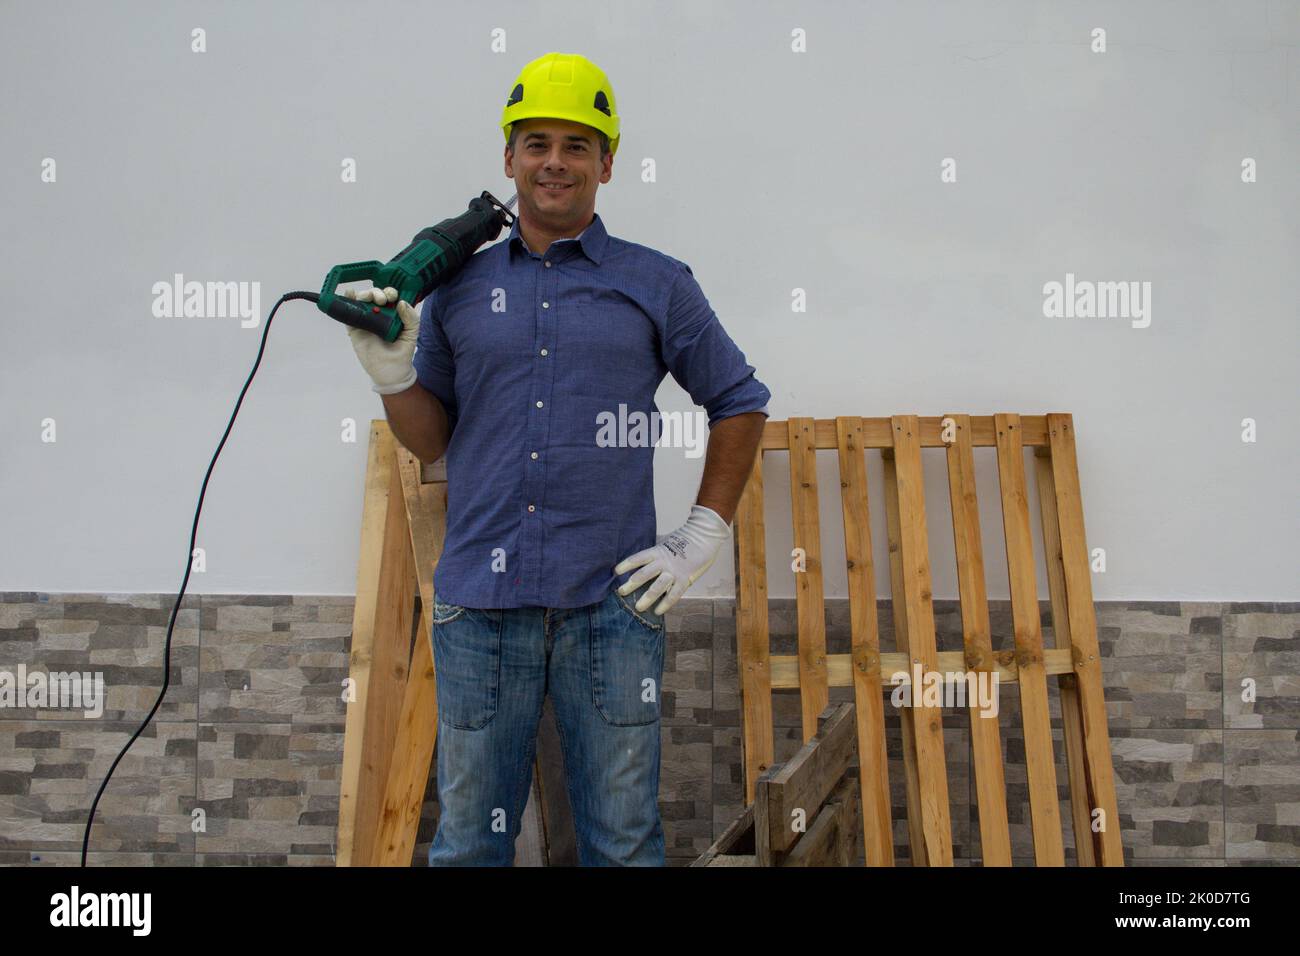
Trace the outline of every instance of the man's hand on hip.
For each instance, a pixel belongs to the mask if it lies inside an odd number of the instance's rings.
[[[614,569],[616,575],[640,567],[617,591],[624,596],[640,588],[646,581],[657,579],[636,604],[637,611],[646,611],[660,596],[666,595],[654,612],[661,616],[676,603],[684,593],[713,563],[721,546],[728,539],[730,528],[717,512],[697,504],[692,506],[691,513],[685,525],[667,535],[659,537],[655,546],[636,553],[622,560]]]

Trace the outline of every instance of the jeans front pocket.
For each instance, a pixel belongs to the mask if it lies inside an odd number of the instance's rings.
[[[662,600],[662,595],[644,611],[639,611],[635,608],[637,603],[654,582],[653,578],[625,597],[619,594],[616,587],[610,594],[628,615],[652,631],[662,632],[664,628],[664,617],[654,611],[654,607]]]
[[[487,725],[496,714],[499,694],[503,613],[499,610],[484,610],[454,606],[454,612],[439,623],[437,610],[431,627],[434,653],[438,719],[449,726],[465,730],[478,730]]]
[[[450,623],[463,615],[466,609],[462,606],[448,604],[441,601],[435,591],[433,595],[433,611],[432,624],[436,625]]]
[[[591,676],[594,705],[606,723],[617,726],[641,726],[659,721],[661,712],[661,691],[665,646],[665,630],[662,617],[651,610],[641,612],[635,611],[635,602],[650,585],[648,583],[625,599],[613,590],[592,617]]]

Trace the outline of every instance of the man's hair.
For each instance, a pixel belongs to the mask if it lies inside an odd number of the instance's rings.
[[[601,161],[610,151],[610,144],[609,137],[601,131],[595,130],[600,147],[600,151]],[[516,137],[520,130],[519,122],[514,122],[511,126],[508,142],[509,147],[513,152],[516,147],[515,143]]]

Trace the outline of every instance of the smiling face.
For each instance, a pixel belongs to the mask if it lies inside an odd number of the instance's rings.
[[[505,152],[505,174],[516,182],[521,218],[547,231],[558,234],[571,230],[579,231],[591,221],[598,184],[611,181],[613,154],[602,155],[599,131],[590,126],[561,119],[535,118],[516,122],[512,128],[513,150],[508,143]]]

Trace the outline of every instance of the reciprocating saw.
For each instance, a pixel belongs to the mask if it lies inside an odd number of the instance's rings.
[[[375,288],[396,288],[400,299],[414,306],[435,288],[449,280],[482,245],[497,238],[502,227],[511,225],[517,194],[503,204],[486,191],[471,200],[467,211],[420,231],[409,244],[386,264],[375,260],[336,265],[328,274],[317,301],[319,310],[345,324],[372,332],[388,342],[395,341],[404,327],[394,305],[383,307],[350,299],[335,292],[340,284],[370,279]]]

